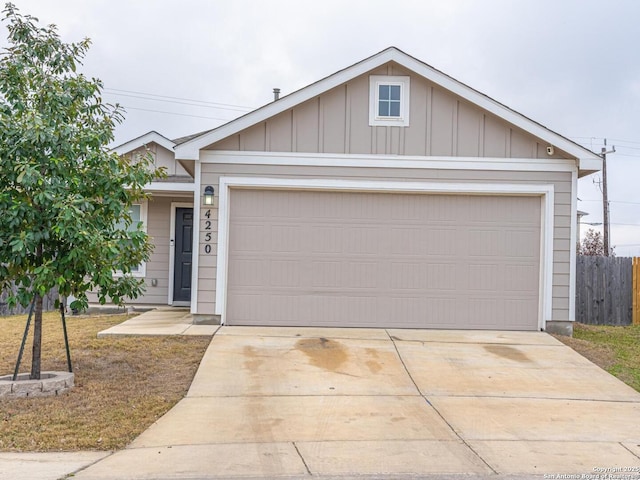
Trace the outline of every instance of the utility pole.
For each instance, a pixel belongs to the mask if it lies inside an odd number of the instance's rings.
[[[615,146],[609,151],[607,151],[607,141],[605,137],[604,142],[604,146],[601,151],[601,156],[603,160],[602,175],[603,211],[603,236],[604,256],[609,256],[610,252],[609,241],[610,232],[609,225],[610,227],[609,214],[609,206],[607,184],[607,177],[606,158],[608,153],[615,153]]]

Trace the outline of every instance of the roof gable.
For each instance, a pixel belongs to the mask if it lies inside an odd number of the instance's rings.
[[[245,115],[222,126],[189,139],[175,148],[177,158],[194,160],[199,158],[199,150],[271,118],[330,90],[390,62],[394,62],[403,67],[484,110],[555,147],[564,151],[579,161],[580,170],[595,171],[601,169],[601,158],[592,152],[502,104],[403,52],[394,47],[390,47],[364,60]]]
[[[174,151],[175,143],[162,135],[155,131],[151,131],[147,133],[126,142],[113,148],[113,151],[120,155],[124,155],[144,146],[148,145],[153,142],[172,152]]]

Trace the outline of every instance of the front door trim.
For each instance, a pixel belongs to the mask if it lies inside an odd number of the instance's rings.
[[[540,262],[538,329],[546,329],[546,321],[552,321],[553,250],[554,209],[554,184],[502,183],[467,183],[392,181],[372,181],[333,179],[305,179],[261,177],[228,177],[222,176],[219,180],[219,203],[216,296],[215,313],[221,317],[221,324],[225,323],[227,292],[228,251],[230,192],[231,188],[271,189],[327,190],[331,191],[420,193],[443,194],[509,195],[528,195],[541,197]]]
[[[169,249],[169,266],[168,299],[168,305],[182,306],[182,302],[174,302],[173,298],[174,296],[174,284],[175,262],[175,236],[176,216],[177,208],[193,208],[194,204],[186,202],[171,202],[170,213]],[[187,306],[190,304],[188,303],[183,306]],[[195,217],[194,222],[195,224]]]

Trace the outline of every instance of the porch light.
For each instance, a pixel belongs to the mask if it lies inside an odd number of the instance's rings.
[[[206,186],[204,192],[204,205],[213,205],[214,193],[214,188],[211,186]]]

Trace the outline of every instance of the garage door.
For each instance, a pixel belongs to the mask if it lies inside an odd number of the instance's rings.
[[[538,321],[541,197],[373,193],[232,189],[230,194],[229,245],[226,324],[235,325],[312,326],[536,330]]]

